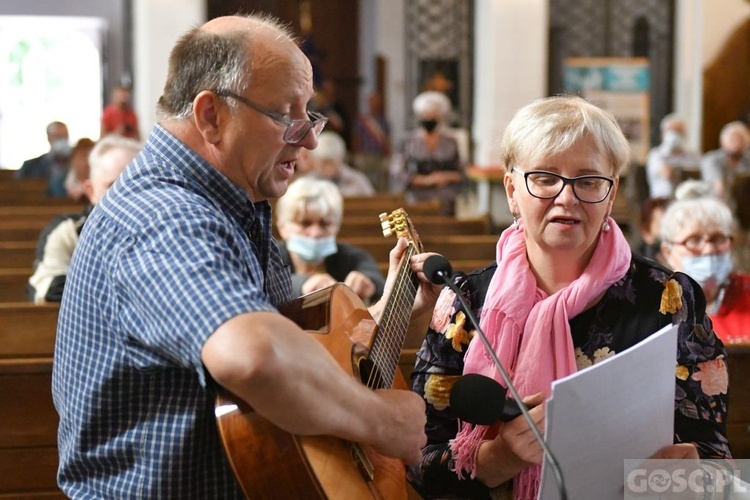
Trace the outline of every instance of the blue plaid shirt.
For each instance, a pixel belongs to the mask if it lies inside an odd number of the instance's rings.
[[[128,167],[90,215],[73,257],[61,305],[53,372],[53,397],[60,419],[58,442],[60,457],[58,481],[65,494],[74,498],[242,498],[241,492],[228,463],[215,425],[214,408],[216,387],[201,362],[201,348],[212,333],[229,318],[251,311],[276,311],[275,306],[292,298],[289,271],[281,262],[271,231],[270,207],[267,202],[252,203],[243,192],[181,142],[157,125],[140,155]]]

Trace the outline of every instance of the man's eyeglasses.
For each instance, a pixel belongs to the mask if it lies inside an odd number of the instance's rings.
[[[302,141],[311,130],[316,138],[320,135],[328,120],[326,117],[319,113],[307,110],[308,119],[290,119],[282,114],[274,112],[244,97],[229,91],[221,90],[213,90],[215,94],[223,97],[227,97],[235,99],[250,108],[286,126],[283,138],[286,143],[291,144],[296,144]]]
[[[585,203],[599,203],[605,200],[609,194],[614,183],[613,179],[604,176],[586,175],[572,178],[568,178],[552,172],[544,171],[537,171],[525,172],[514,166],[513,170],[523,175],[527,191],[533,196],[540,199],[549,199],[557,197],[568,184],[572,185],[573,192],[577,199]]]
[[[694,235],[688,237],[682,241],[671,241],[672,244],[683,246],[689,251],[694,253],[698,253],[702,251],[707,243],[712,244],[717,251],[722,252],[728,250],[732,241],[732,237],[720,233],[719,233],[708,236]]]

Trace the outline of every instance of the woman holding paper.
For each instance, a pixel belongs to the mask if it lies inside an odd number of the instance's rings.
[[[619,185],[619,172],[628,165],[630,148],[616,121],[607,113],[579,97],[555,97],[537,100],[519,111],[505,130],[500,152],[506,171],[504,182],[514,223],[499,236],[496,262],[455,280],[527,406],[539,429],[544,430],[545,404],[553,381],[629,348],[667,324],[679,324],[674,444],[657,452],[658,458],[730,457],[725,431],[727,401],[725,351],[704,310],[705,299],[699,286],[685,274],[673,272],[631,253],[627,240],[610,215]],[[479,373],[503,382],[454,293],[446,287],[440,296],[413,374],[413,386],[426,400],[428,445],[424,448],[422,463],[409,469],[409,480],[425,498],[490,498],[491,489],[513,491],[516,498],[537,498],[543,454],[523,416],[490,428],[459,421],[449,407],[450,388],[463,373]]]

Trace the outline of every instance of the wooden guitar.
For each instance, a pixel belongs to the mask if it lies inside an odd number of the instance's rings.
[[[405,469],[401,461],[380,455],[369,447],[330,436],[300,436],[283,431],[256,413],[244,402],[230,394],[223,394],[218,397],[215,410],[219,432],[235,475],[248,498],[267,498],[390,499],[407,498]],[[364,304],[350,288],[341,283],[303,296],[279,308],[281,312],[318,340],[346,372],[371,388],[407,388],[398,366],[419,281],[409,266],[410,257],[422,251],[421,243],[405,211],[399,208],[389,215],[383,212],[380,217],[384,236],[407,237],[409,245],[399,265],[396,283],[387,299],[379,325],[374,321]]]

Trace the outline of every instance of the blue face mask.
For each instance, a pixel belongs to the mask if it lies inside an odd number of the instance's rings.
[[[321,262],[327,257],[337,252],[337,247],[334,236],[330,236],[318,238],[312,238],[303,236],[298,234],[293,234],[286,242],[287,250],[297,255],[306,262],[316,264]]]
[[[694,279],[703,287],[708,285],[717,286],[723,283],[729,275],[732,269],[732,265],[731,256],[729,252],[719,254],[692,256],[685,256],[682,258],[683,272],[687,274]]]

